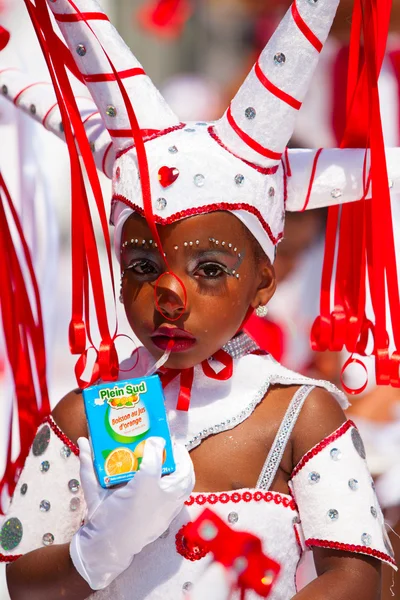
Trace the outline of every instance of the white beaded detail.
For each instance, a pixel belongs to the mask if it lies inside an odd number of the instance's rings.
[[[234,359],[238,359],[259,349],[257,344],[248,336],[244,333],[241,333],[233,338],[221,348],[230,355]]]
[[[257,483],[256,488],[262,489],[268,491],[274,479],[282,459],[286,447],[300,412],[305,401],[315,386],[304,385],[295,393],[291,401],[284,417],[278,431],[262,470]]]

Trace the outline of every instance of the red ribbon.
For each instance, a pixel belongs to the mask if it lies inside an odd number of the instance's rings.
[[[213,554],[215,561],[221,563],[225,568],[234,570],[238,575],[238,587],[242,592],[242,599],[246,590],[252,590],[263,597],[268,597],[280,571],[281,565],[263,553],[261,539],[249,533],[233,530],[218,516],[207,507],[195,521],[186,525],[185,532],[185,541],[191,546],[206,546]]]

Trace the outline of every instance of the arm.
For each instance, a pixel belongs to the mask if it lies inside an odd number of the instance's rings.
[[[315,389],[304,406],[293,435],[293,464],[297,465],[292,476],[291,485],[300,513],[302,532],[306,540],[305,546],[313,549],[314,559],[318,577],[294,596],[296,600],[378,600],[380,592],[381,565],[379,559],[366,555],[360,538],[364,529],[372,534],[371,551],[385,551],[381,527],[381,512],[371,485],[371,479],[364,460],[355,449],[352,432],[357,430],[353,427],[343,427],[346,417],[336,401],[325,390]],[[327,547],[326,539],[342,546],[360,545],[358,553]],[[329,522],[327,514],[329,508],[338,509],[339,519]],[[308,476],[312,471],[320,474],[320,481],[311,485]],[[348,483],[351,477],[358,479],[358,488],[353,492]],[[340,449],[341,459],[335,461],[330,454],[333,448]],[[376,507],[375,519],[371,514],[371,505]],[[311,458],[309,451],[314,448],[318,450]],[[335,433],[345,431],[341,436]],[[305,463],[304,457],[310,457]]]

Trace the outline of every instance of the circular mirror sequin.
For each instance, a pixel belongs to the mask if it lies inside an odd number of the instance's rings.
[[[308,478],[310,484],[313,485],[319,482],[320,480],[320,474],[314,471],[314,472],[309,473]]]
[[[359,485],[357,480],[353,478],[348,481],[348,485],[351,490],[354,491],[358,490]]]
[[[23,496],[27,493],[28,487],[29,486],[25,483],[21,485],[20,492],[22,496],[23,494]]]
[[[12,550],[18,546],[22,539],[23,535],[23,529],[21,521],[17,518],[14,517],[7,520],[2,527],[0,531],[0,544],[2,548],[6,551]]]
[[[234,179],[237,186],[241,186],[244,182],[245,179],[243,175],[241,174],[237,174]]]
[[[256,116],[256,110],[252,107],[248,107],[247,109],[246,107],[245,114],[246,118],[250,120],[254,119]]]
[[[268,191],[268,195],[271,199],[272,198],[275,196],[275,188],[271,186]]]
[[[50,510],[51,506],[50,502],[47,500],[42,500],[40,503],[39,508],[41,512],[47,512]]]
[[[196,174],[194,177],[194,182],[197,187],[203,187],[205,182],[205,176],[202,174]]]
[[[71,479],[68,483],[68,487],[70,491],[74,494],[78,492],[80,487],[80,484],[78,480],[76,479]]]
[[[332,190],[331,193],[332,198],[337,199],[341,197],[342,195],[342,190],[338,188],[336,188]]]
[[[218,531],[214,524],[210,521],[204,521],[200,528],[199,533],[202,538],[206,541],[210,541],[214,539],[217,535]]]
[[[106,115],[113,118],[116,117],[117,113],[117,108],[112,105],[108,105],[106,108],[105,113],[106,111]]]
[[[335,509],[330,509],[327,514],[328,519],[331,521],[337,521],[339,517],[339,514],[337,510]]]
[[[50,533],[47,533],[43,535],[42,540],[43,545],[48,546],[52,545],[54,542],[54,535]]]
[[[50,428],[48,425],[44,425],[38,432],[35,437],[32,446],[32,452],[34,456],[41,456],[46,450],[49,444],[50,440]]]
[[[192,582],[185,582],[182,587],[183,590],[185,591],[189,591],[192,587]]]
[[[48,472],[50,468],[50,464],[49,461],[43,461],[40,465],[40,470],[42,473],[46,473]]]
[[[60,455],[64,458],[69,458],[72,452],[70,448],[67,446],[63,446],[60,451]]]
[[[331,459],[335,461],[339,461],[340,460],[342,455],[341,451],[337,448],[333,448],[330,452]]]
[[[5,85],[3,85],[1,89],[2,93],[5,95],[9,94],[8,93],[8,87]]]
[[[372,540],[372,539],[371,535],[367,533],[363,533],[361,537],[361,541],[363,545],[367,546],[371,546]]]
[[[286,55],[281,52],[274,54],[274,61],[275,65],[279,66],[283,66],[285,64],[286,60]]]
[[[178,152],[178,148],[174,145],[168,148],[168,152],[172,154],[176,154]]]
[[[158,198],[156,202],[157,209],[159,210],[163,210],[166,208],[167,204],[167,200],[164,198]]]
[[[351,432],[351,436],[353,444],[357,452],[360,456],[360,457],[364,459],[366,458],[366,454],[364,445],[361,437],[357,429],[353,428]]]
[[[78,44],[76,48],[76,52],[78,55],[82,57],[85,56],[87,51],[85,46],[83,45],[85,44]]]
[[[377,511],[375,507],[373,506],[372,505],[370,509],[371,515],[375,518],[377,518]]]
[[[236,512],[230,512],[228,515],[228,522],[231,524],[236,524],[239,519],[238,513]]]
[[[70,504],[70,509],[73,513],[74,512],[79,509],[81,502],[80,498],[76,497],[75,497],[71,499]]]
[[[31,114],[34,115],[36,114],[36,106],[33,104],[31,104],[29,109]]]

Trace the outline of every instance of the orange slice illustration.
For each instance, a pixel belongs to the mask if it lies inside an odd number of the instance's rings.
[[[137,458],[130,449],[124,447],[120,447],[112,451],[107,458],[105,464],[105,470],[108,476],[117,475],[137,470],[138,464]]]

